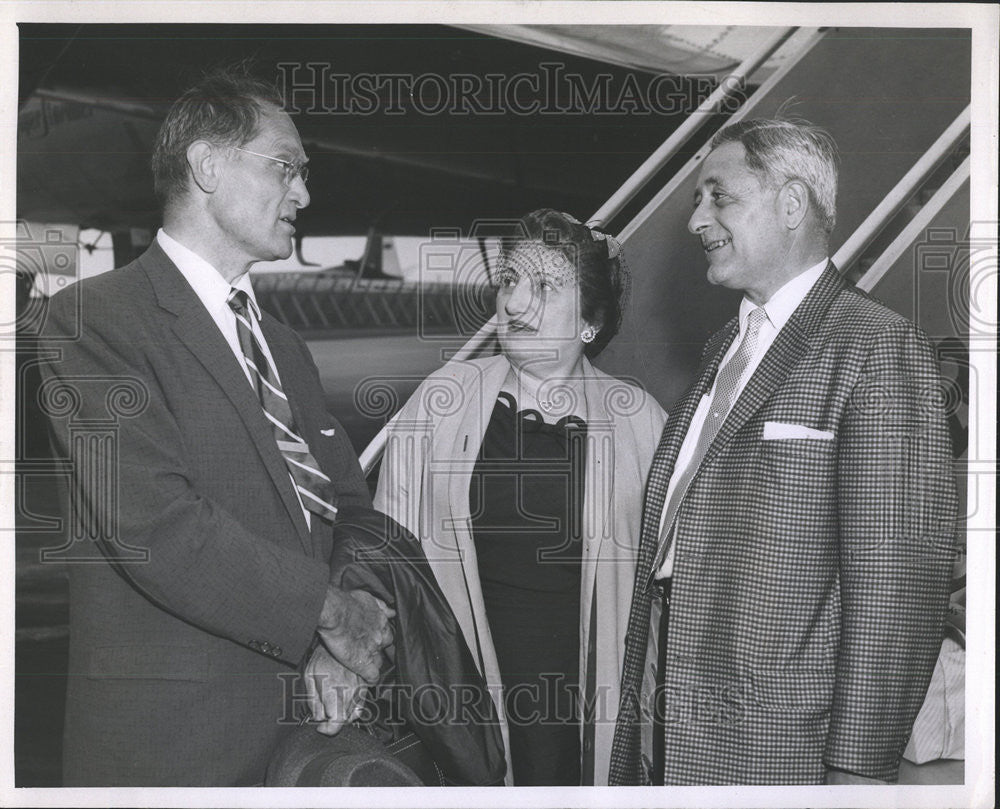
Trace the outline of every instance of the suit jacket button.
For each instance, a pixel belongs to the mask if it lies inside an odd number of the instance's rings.
[[[250,648],[256,651],[260,651],[260,643],[256,640],[250,640],[247,645]]]
[[[282,648],[279,646],[273,647],[272,654],[276,658],[281,656],[282,654]]]

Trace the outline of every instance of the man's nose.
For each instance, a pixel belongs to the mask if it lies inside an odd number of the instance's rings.
[[[306,184],[302,177],[297,175],[293,180],[291,184],[288,196],[294,203],[298,209],[302,209],[308,206],[311,200]]]
[[[688,222],[687,227],[690,233],[696,235],[700,235],[702,231],[708,227],[709,223],[709,219],[705,210],[705,206],[702,202],[696,205]]]

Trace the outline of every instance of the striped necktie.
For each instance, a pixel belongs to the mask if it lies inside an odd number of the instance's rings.
[[[705,455],[721,428],[736,399],[739,382],[754,355],[758,341],[760,328],[767,319],[767,314],[763,307],[758,307],[749,312],[746,332],[739,348],[730,360],[719,370],[714,393],[693,454],[690,461],[677,480],[664,513],[663,528],[657,560],[652,569],[652,576],[656,576],[668,554],[673,538],[673,524],[682,501],[694,476],[697,472]]]
[[[287,397],[282,390],[276,370],[268,359],[251,326],[251,310],[246,292],[233,288],[226,301],[236,316],[238,340],[265,416],[271,424],[276,442],[297,489],[302,503],[309,511],[330,521],[334,519],[338,509],[333,505],[334,489],[331,479],[321,471],[306,442],[297,433]]]

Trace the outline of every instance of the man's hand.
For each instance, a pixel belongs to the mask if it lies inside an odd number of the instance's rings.
[[[382,661],[381,651],[393,642],[393,632],[389,620],[396,614],[381,601],[369,593],[359,590],[345,591],[330,584],[317,629],[317,633],[328,651],[340,664],[370,684],[374,684],[379,678]]]
[[[342,666],[322,645],[318,645],[307,664],[304,673],[307,700],[312,719],[320,723],[316,729],[324,735],[336,735],[344,725],[357,718],[361,711],[368,686],[354,673]]]

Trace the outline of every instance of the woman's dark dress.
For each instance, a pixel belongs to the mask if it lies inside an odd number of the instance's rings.
[[[515,785],[578,785],[581,779],[578,706],[581,531],[586,426],[578,417],[568,417],[555,424],[546,424],[535,410],[517,411],[513,397],[501,391],[486,431],[469,488],[472,523],[484,600],[504,688]]]

